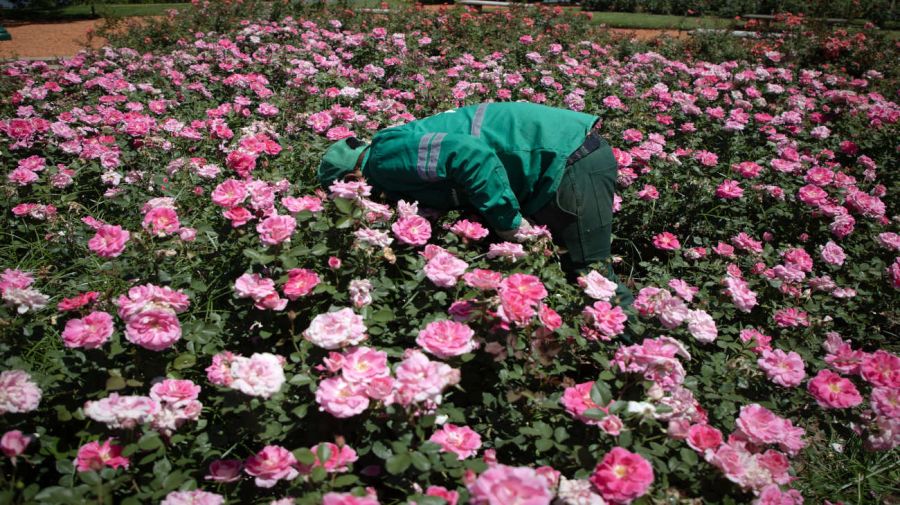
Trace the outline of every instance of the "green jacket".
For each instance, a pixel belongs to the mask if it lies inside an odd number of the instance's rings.
[[[419,202],[424,206],[442,210],[470,207],[480,212],[492,227],[498,230],[510,230],[518,227],[523,215],[531,215],[548,203],[558,187],[568,157],[580,146],[598,118],[587,114],[522,102],[502,102],[474,105],[452,110],[406,124],[385,129],[375,134],[363,162],[362,173],[373,188],[394,200],[402,199]]]

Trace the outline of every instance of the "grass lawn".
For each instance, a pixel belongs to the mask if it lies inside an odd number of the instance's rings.
[[[604,24],[610,27],[620,28],[661,29],[681,29],[688,30],[698,28],[729,28],[734,24],[734,20],[710,16],[700,17],[693,17],[669,15],[658,15],[638,13],[606,12],[593,12],[592,22],[598,24]]]
[[[136,16],[149,16],[164,15],[166,10],[174,8],[181,9],[190,7],[191,3],[158,3],[154,4],[97,4],[93,7],[96,15],[92,14],[91,5],[75,5],[51,9],[0,9],[0,19],[13,20],[35,20],[58,21],[84,19],[109,16],[119,17]]]

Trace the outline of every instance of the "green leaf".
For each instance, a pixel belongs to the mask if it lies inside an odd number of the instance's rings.
[[[148,432],[141,437],[138,442],[138,447],[145,451],[149,451],[154,450],[162,446],[162,441],[159,436],[158,432]]]
[[[331,449],[329,445],[323,443],[318,446],[316,453],[317,458],[321,462],[325,462],[329,460],[331,455]]]
[[[548,439],[539,439],[535,442],[535,446],[539,452],[545,452],[551,449],[554,445],[552,440]]]
[[[388,458],[385,466],[387,471],[391,474],[396,475],[402,474],[410,465],[412,461],[411,457],[409,453],[401,453]]]
[[[595,420],[601,420],[607,417],[607,413],[599,409],[589,409],[581,413],[584,417]]]
[[[419,452],[413,452],[410,457],[413,465],[419,470],[423,472],[429,471],[431,467],[431,464],[428,458],[423,454]]]
[[[381,441],[375,441],[372,446],[372,452],[380,458],[385,460],[391,457],[393,453],[392,453],[390,449],[384,445]]]
[[[612,394],[608,385],[602,380],[597,380],[592,387],[590,393],[591,398],[598,406],[605,407],[612,401]]]
[[[327,472],[323,466],[317,466],[312,469],[311,474],[311,479],[315,482],[320,482],[325,480],[327,476]]]
[[[698,463],[698,458],[696,452],[688,448],[681,448],[679,452],[683,461],[690,465],[694,465]]]
[[[194,353],[187,352],[181,354],[176,357],[173,363],[173,368],[177,370],[181,370],[192,367],[196,362],[196,357]]]
[[[335,478],[333,483],[333,487],[337,488],[350,486],[358,482],[358,476],[351,474],[345,474]]]
[[[383,323],[392,321],[395,317],[394,313],[391,309],[387,308],[383,308],[372,314],[371,318],[374,322]]]
[[[119,376],[112,376],[107,379],[105,387],[107,391],[117,391],[125,388],[126,384],[125,379]]]
[[[342,213],[346,215],[352,214],[353,209],[354,205],[352,200],[341,198],[335,198],[333,201],[338,210]]]
[[[306,448],[301,448],[293,451],[293,453],[298,462],[304,465],[312,465],[316,459],[315,455],[310,449]]]

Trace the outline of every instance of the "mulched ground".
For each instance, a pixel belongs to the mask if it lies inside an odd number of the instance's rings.
[[[11,41],[0,41],[0,59],[28,58],[32,59],[62,57],[69,57],[86,47],[91,32],[100,24],[102,20],[86,20],[82,21],[56,22],[0,22],[8,30],[12,37]],[[664,34],[679,38],[687,37],[687,33],[673,30],[613,29],[609,29],[612,33],[623,34],[632,34],[642,40],[649,40]],[[103,47],[105,40],[94,36],[91,40],[91,46],[95,48]]]
[[[2,22],[13,39],[9,41],[0,41],[0,59],[25,58],[45,58],[65,56],[72,56],[79,50],[84,48],[89,38],[89,34],[100,24],[101,20],[85,20],[81,21],[55,22]],[[94,37],[91,44],[94,48],[101,47],[105,41]]]

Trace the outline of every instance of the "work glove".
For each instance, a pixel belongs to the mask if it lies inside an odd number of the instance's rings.
[[[503,240],[509,242],[517,241],[520,242],[525,240],[533,229],[532,225],[523,217],[518,228],[510,230],[500,230],[496,231],[497,235]]]

